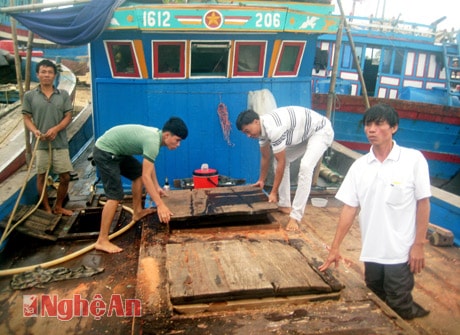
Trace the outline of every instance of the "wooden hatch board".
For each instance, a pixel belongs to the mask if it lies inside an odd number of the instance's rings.
[[[36,206],[30,205],[20,205],[18,208],[12,221],[12,225],[16,224],[18,221],[23,220],[15,229],[18,231],[27,235],[46,240],[56,241],[58,237],[53,234],[62,216],[61,214],[56,215],[47,212],[41,209],[32,209]],[[9,219],[9,216],[0,223],[1,227],[5,228]]]
[[[272,212],[277,209],[277,205],[273,203],[268,203],[268,198],[260,188],[248,186],[236,186],[232,187],[221,187],[205,189],[181,190],[174,190],[170,191],[169,196],[162,199],[168,207],[174,214],[171,220],[185,220],[193,218],[208,216],[237,215],[247,215],[260,214]]]
[[[177,244],[167,244],[166,249],[167,260],[166,265],[170,287],[170,299],[173,304],[187,304],[257,298],[291,296],[324,293],[329,293],[333,290],[310,266],[306,257],[294,247],[282,241],[267,241],[225,240],[223,241],[200,242]]]

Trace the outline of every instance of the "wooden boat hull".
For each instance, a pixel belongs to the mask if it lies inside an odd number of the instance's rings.
[[[0,195],[0,220],[9,215],[13,208],[22,186],[25,181],[26,173],[25,169],[19,169],[25,165],[20,163],[25,161],[25,156],[23,146],[21,151],[17,151],[17,156],[8,167],[10,175],[1,182],[1,186],[7,190]],[[84,149],[88,146],[88,144],[93,138],[93,133],[92,110],[91,105],[88,105],[72,122],[68,129],[69,149],[72,161],[76,160]],[[29,178],[24,195],[20,202],[23,204],[33,204],[37,202],[38,198],[38,194],[36,188],[36,179],[35,170],[33,169]],[[14,171],[13,166],[20,168]]]
[[[446,181],[454,177],[460,170],[460,144],[458,138],[460,131],[460,107],[453,107],[402,100],[369,97],[370,106],[380,103],[386,103],[394,107],[400,116],[400,125],[395,137],[396,141],[405,146],[415,148],[423,152],[428,161],[432,178]],[[362,123],[362,117],[366,109],[363,97],[348,95],[336,95],[335,110],[332,114],[331,119],[334,125],[335,135],[336,140],[351,149],[364,152],[369,150],[369,144],[365,135]],[[328,95],[324,94],[312,93],[312,109],[325,113]]]

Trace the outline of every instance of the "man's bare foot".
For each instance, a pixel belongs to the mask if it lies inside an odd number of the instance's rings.
[[[285,214],[290,214],[291,210],[291,208],[289,207],[278,207],[278,211]]]
[[[54,214],[61,214],[67,216],[71,216],[75,213],[73,211],[68,209],[62,208],[57,208],[55,207],[53,211]]]
[[[286,230],[289,231],[299,231],[299,225],[298,221],[292,218],[290,218],[286,227]]]
[[[109,253],[118,253],[122,251],[123,251],[123,249],[119,247],[107,240],[108,241],[97,241],[95,245],[95,249]]]
[[[41,202],[38,208],[48,213],[53,214],[53,210],[52,209],[48,203],[46,204],[43,202]]]
[[[134,221],[138,221],[142,219],[144,217],[155,212],[156,212],[156,208],[147,208],[140,211],[141,212],[135,213],[133,215],[133,219]]]

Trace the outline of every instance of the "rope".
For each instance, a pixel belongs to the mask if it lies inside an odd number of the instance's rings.
[[[39,264],[24,267],[16,268],[5,270],[0,270],[0,277],[5,276],[18,274],[24,272],[33,270],[39,266],[43,268],[47,268],[56,265],[60,264],[77,257],[94,249],[96,243],[87,246],[70,254],[51,261],[46,262]],[[131,228],[137,221],[131,220],[126,226],[119,230],[109,235],[109,240],[119,236]],[[133,214],[133,209],[123,205],[122,208],[127,211]],[[100,201],[101,204],[105,204],[104,202]]]
[[[42,190],[41,196],[37,204],[13,226],[10,228],[13,219],[17,210],[21,198],[23,194],[29,178],[32,166],[38,146],[39,140],[37,139],[32,155],[31,161],[21,190],[7,224],[0,240],[1,245],[13,230],[37,209],[43,199],[46,189],[46,183],[51,165],[51,143],[49,143],[49,149],[50,153],[49,158],[49,165],[45,177],[45,183]],[[47,268],[68,261],[94,249],[96,242],[90,245],[70,254],[51,261],[29,266],[4,270],[0,270],[0,277],[4,276],[13,275],[28,271],[31,271],[38,267]],[[137,221],[131,220],[125,227],[109,235],[109,240],[119,236],[131,228]],[[133,209],[123,205],[122,208],[133,215]],[[100,204],[105,204],[105,202],[100,201]]]
[[[13,132],[17,127],[22,120],[23,119],[19,118],[16,123],[13,127],[10,127],[10,129],[5,136],[1,139],[0,140],[0,144],[6,141],[6,140]]]
[[[15,204],[12,212],[10,216],[7,224],[0,239],[0,244],[2,244],[5,240],[17,226],[25,220],[38,208],[44,197],[46,190],[46,183],[43,187],[40,198],[36,205],[16,223],[10,228],[11,224],[13,220],[26,187],[30,176],[37,149],[40,141],[37,138],[32,155],[31,161],[30,161],[26,177],[25,178],[22,187]],[[48,146],[49,154],[49,158],[48,167],[45,174],[45,181],[47,180],[51,166],[51,143],[49,142]]]

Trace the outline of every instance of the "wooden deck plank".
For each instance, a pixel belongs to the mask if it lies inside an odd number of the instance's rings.
[[[248,250],[246,242],[237,240],[231,241],[222,241],[219,243],[220,247],[216,253],[218,253],[218,259],[228,283],[230,292],[243,295],[250,295],[257,291],[261,292],[262,297],[263,296],[274,290],[272,284],[264,279],[263,272],[259,262],[254,260],[254,255]]]
[[[187,218],[191,216],[191,207],[193,203],[192,200],[193,193],[189,190],[173,190],[168,192],[168,197],[164,197],[163,200],[164,202],[173,213],[172,220],[182,220]]]
[[[168,197],[162,199],[168,207],[174,214],[171,220],[186,220],[192,218],[207,216],[224,215],[247,215],[267,213],[277,210],[277,205],[273,203],[269,203],[267,196],[263,193],[262,189],[249,186],[235,186],[231,187],[221,187],[206,189],[180,190],[171,190]]]
[[[290,246],[279,241],[268,241],[265,243],[249,243],[248,248],[253,254],[255,259],[259,260],[264,274],[269,282],[273,283],[275,289],[279,294],[290,293],[300,294],[300,292],[331,292],[331,287],[322,280],[315,271],[312,270],[307,261],[298,251]]]
[[[245,253],[243,249],[236,246],[227,249],[223,247],[221,242],[212,242],[210,243],[190,243],[186,245],[167,245],[168,262],[167,262],[170,286],[171,302],[178,303],[230,299],[234,296],[244,294],[241,292],[252,290],[271,290],[271,286],[268,283],[254,282],[254,278],[257,273],[257,269],[251,264],[247,263],[246,257],[240,257],[241,262],[235,265],[234,258],[230,257],[221,258],[224,254]],[[260,284],[264,285],[262,288]]]
[[[191,303],[261,297],[271,297],[283,295],[294,295],[323,292],[327,293],[332,291],[330,286],[322,280],[320,276],[311,269],[306,259],[296,249],[285,243],[272,241],[226,240],[228,241],[199,242],[183,244],[170,244],[166,245],[167,255],[168,279],[170,283],[170,294],[173,304],[190,302]]]
[[[196,297],[200,297],[210,291],[216,294],[226,293],[227,289],[217,265],[216,260],[208,251],[202,243],[194,243],[191,245],[176,245],[174,244],[166,246],[168,276],[170,283],[170,289],[172,300],[179,296],[185,300],[192,300]]]

